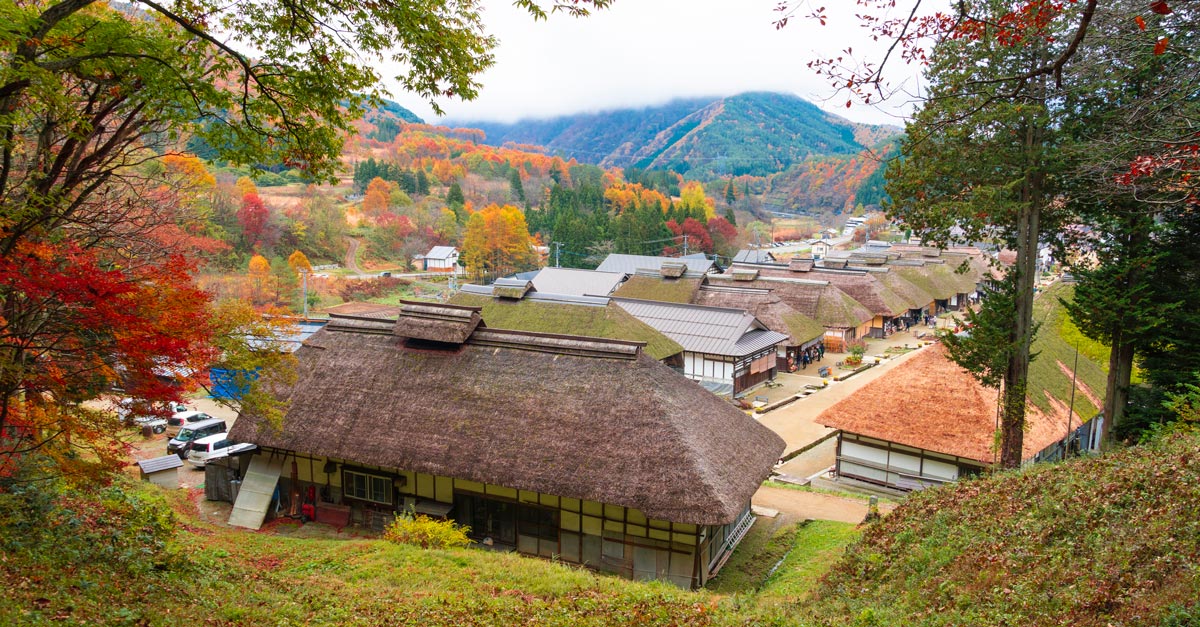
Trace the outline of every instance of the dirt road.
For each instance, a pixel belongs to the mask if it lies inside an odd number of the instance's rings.
[[[359,275],[364,274],[363,270],[357,265],[357,252],[361,242],[355,238],[347,237],[348,245],[346,256],[344,260],[343,266],[348,269]]]
[[[769,508],[802,519],[828,520],[859,524],[866,517],[868,506],[866,501],[815,492],[763,486],[755,494],[752,499],[753,505]],[[889,513],[897,506],[891,503],[881,502],[879,506],[881,514]]]

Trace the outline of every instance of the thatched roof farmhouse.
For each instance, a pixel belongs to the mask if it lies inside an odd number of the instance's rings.
[[[749,500],[784,448],[784,442],[768,429],[643,352],[642,343],[493,329],[482,322],[479,308],[405,302],[397,320],[337,316],[297,352],[299,379],[280,392],[290,405],[279,429],[250,414],[239,418],[230,436],[254,443],[292,474],[281,481],[281,493],[303,493],[311,484],[321,492],[316,512],[345,510],[352,520],[372,525],[404,507],[444,514],[471,526],[473,535],[497,546],[560,559],[632,577],[666,579],[684,586],[703,586],[752,521]]]

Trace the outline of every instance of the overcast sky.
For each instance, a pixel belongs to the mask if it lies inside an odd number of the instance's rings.
[[[857,104],[846,109],[847,94],[835,95],[829,84],[805,65],[821,53],[835,53],[852,45],[855,56],[869,55],[872,43],[852,16],[852,0],[809,0],[818,6],[826,5],[829,18],[826,27],[796,15],[781,31],[773,27],[775,0],[616,0],[611,8],[580,20],[558,14],[543,22],[535,22],[508,0],[484,0],[486,28],[500,40],[495,66],[480,77],[483,87],[476,101],[440,100],[449,119],[513,121],[524,118],[543,118],[561,114],[660,104],[675,98],[695,96],[720,96],[755,90],[793,93],[849,120],[900,125],[912,106],[900,97],[885,110]],[[410,94],[398,92],[385,67],[386,84],[397,101],[430,122],[437,120],[429,106]]]

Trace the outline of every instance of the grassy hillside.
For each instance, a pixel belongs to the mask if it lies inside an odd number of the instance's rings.
[[[1057,283],[1038,295],[1034,303],[1034,317],[1041,325],[1031,349],[1037,356],[1030,365],[1029,399],[1031,403],[1043,411],[1052,412],[1057,405],[1064,413],[1071,402],[1072,371],[1076,372],[1076,392],[1074,396],[1074,413],[1085,419],[1090,419],[1100,412],[1106,388],[1108,348],[1097,342],[1085,338],[1072,323],[1060,300],[1071,300],[1073,296],[1073,285]],[[1077,370],[1075,356],[1077,347],[1079,354]]]
[[[1031,467],[916,494],[880,524],[873,526],[830,574],[817,593],[819,599],[806,610],[807,618],[820,625],[1073,625],[1077,626],[1200,625],[1200,485],[1200,434],[1172,435],[1152,444],[1099,457]]]
[[[1176,433],[1148,445],[1103,456],[997,474],[912,495],[904,505],[862,534],[851,525],[821,522],[793,525],[763,519],[708,591],[689,592],[665,584],[631,582],[550,561],[476,549],[424,550],[283,520],[262,532],[236,531],[213,525],[197,515],[201,492],[168,491],[122,478],[109,488],[72,491],[38,483],[0,494],[0,625],[310,625],[314,626],[439,625],[984,625],[1181,626],[1200,625],[1200,434]]]
[[[169,491],[123,478],[107,489],[77,492],[42,486],[19,495],[0,492],[0,587],[0,625],[302,625],[334,627],[504,625],[582,626],[627,625],[712,626],[755,624],[791,625],[787,603],[809,585],[858,534],[853,526],[840,523],[791,524],[756,534],[776,545],[764,563],[732,573],[723,594],[686,591],[664,583],[633,582],[550,561],[479,549],[427,550],[354,535],[352,529],[337,535],[328,527],[279,520],[258,533],[212,525],[196,514],[203,490]],[[777,572],[765,583],[771,566],[784,555],[803,568]]]

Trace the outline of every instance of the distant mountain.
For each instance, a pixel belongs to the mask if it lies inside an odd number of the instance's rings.
[[[406,123],[425,124],[424,120],[408,109],[397,103],[391,100],[383,99],[382,105],[375,111],[379,114],[396,118]]]
[[[528,120],[510,124],[462,121],[451,124],[484,129],[489,144],[500,145],[509,142],[544,146],[549,152],[604,166],[669,169],[700,179],[743,175],[768,176],[814,157],[853,155],[900,132],[897,128],[857,124],[825,112],[799,97],[780,93],[753,92],[719,98],[696,98],[677,100],[660,106],[564,116],[542,120]]]
[[[379,107],[366,110],[359,126],[359,132],[368,138],[386,142],[390,142],[399,134],[404,123],[419,124],[424,124],[424,120],[406,108],[393,101],[384,99]]]

